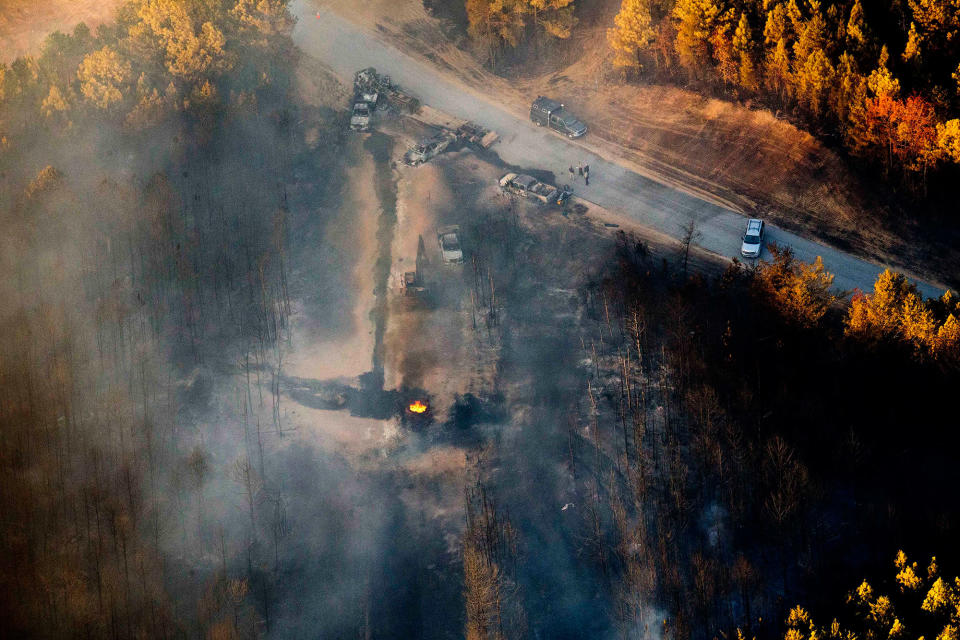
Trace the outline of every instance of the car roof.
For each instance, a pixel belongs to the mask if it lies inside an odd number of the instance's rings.
[[[562,103],[543,96],[538,96],[538,98],[534,101],[533,106],[544,110],[555,111],[563,107]]]
[[[523,174],[517,176],[513,181],[517,184],[525,188],[529,188],[538,181],[531,176]]]

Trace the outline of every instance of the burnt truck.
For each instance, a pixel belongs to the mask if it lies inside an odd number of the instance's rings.
[[[454,135],[445,131],[441,131],[433,136],[423,140],[406,152],[404,156],[404,163],[410,166],[417,166],[426,162],[444,152],[456,139]]]
[[[499,135],[472,122],[467,121],[456,128],[443,127],[431,137],[422,140],[407,151],[402,159],[407,166],[418,166],[432,159],[448,150],[458,150],[466,146],[479,150],[485,150],[489,148],[499,139]]]
[[[587,126],[566,109],[562,103],[539,95],[531,105],[530,114],[531,121],[540,126],[545,126],[570,138],[580,138],[587,132]]]
[[[355,102],[363,101],[369,105],[371,109],[375,109],[381,102],[380,83],[380,79],[373,67],[355,72],[354,83]]]
[[[522,197],[536,200],[544,204],[555,203],[560,195],[556,187],[540,182],[533,177],[525,174],[508,173],[499,180],[499,186],[504,192]]]
[[[354,131],[368,131],[371,117],[371,111],[368,103],[360,101],[354,104],[350,120],[350,128]]]
[[[382,109],[392,108],[399,112],[411,114],[416,113],[420,107],[420,101],[406,93],[398,86],[393,83],[389,75],[379,74],[373,66],[354,73],[354,92],[357,97],[356,101],[366,101],[373,109],[377,108]]]

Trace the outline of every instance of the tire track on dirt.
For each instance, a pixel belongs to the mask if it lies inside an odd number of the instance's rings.
[[[398,177],[394,173],[392,162],[394,142],[393,138],[382,133],[375,132],[368,135],[363,144],[364,149],[371,154],[374,162],[374,190],[380,203],[380,212],[377,225],[377,257],[374,267],[374,294],[376,301],[371,314],[374,325],[374,342],[371,377],[366,386],[371,387],[378,391],[383,390],[385,352],[384,339],[389,311],[388,298],[388,284],[392,261],[391,250],[397,219]]]

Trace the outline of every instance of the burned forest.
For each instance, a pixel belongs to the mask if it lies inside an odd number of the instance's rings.
[[[656,43],[683,36],[662,30],[631,50],[622,32],[599,54],[584,34],[616,15],[654,11],[658,25],[672,18],[646,2],[435,0],[129,0],[74,8],[92,22],[65,30],[44,11],[0,7],[0,42],[17,42],[18,57],[0,61],[0,638],[656,639],[960,638],[956,416],[951,400],[960,383],[960,298],[938,282],[955,283],[951,257],[909,270],[886,267],[949,254],[950,237],[896,261],[806,232],[812,217],[792,226],[764,200],[727,196],[719,168],[713,184],[646,156],[609,143],[611,125],[583,98],[595,80],[576,90],[555,75],[562,61],[636,54],[634,83]],[[523,66],[553,58],[544,76],[524,75]],[[570,104],[536,94],[545,87],[572,93]],[[815,1],[794,13],[820,15]]]

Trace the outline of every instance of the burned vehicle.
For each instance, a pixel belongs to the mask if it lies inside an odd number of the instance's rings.
[[[464,260],[462,247],[460,237],[460,229],[458,225],[451,225],[449,226],[441,227],[437,229],[437,238],[441,253],[442,262],[445,264],[461,264]]]
[[[404,163],[410,166],[417,166],[430,160],[445,151],[455,139],[453,135],[447,132],[440,132],[429,138],[422,141],[407,151],[404,156]]]
[[[392,82],[390,76],[378,74],[375,68],[371,67],[355,72],[354,83],[354,91],[357,101],[365,101],[373,108],[384,109],[390,107],[401,113],[415,114],[420,107],[420,101],[406,93]]]
[[[533,177],[525,174],[508,173],[499,180],[499,186],[504,192],[527,198],[533,199],[544,204],[549,204],[557,201],[559,194],[557,187],[540,182]]]
[[[352,114],[350,120],[350,129],[356,131],[367,131],[370,125],[371,113],[369,105],[364,102],[358,102],[354,104]]]
[[[361,101],[366,103],[374,110],[381,101],[380,84],[380,80],[375,69],[369,68],[356,72],[354,79],[354,91],[357,102]]]
[[[531,120],[538,126],[545,126],[570,138],[580,138],[588,131],[586,125],[570,112],[566,110],[563,104],[543,96],[539,96],[531,105],[530,116]]]

